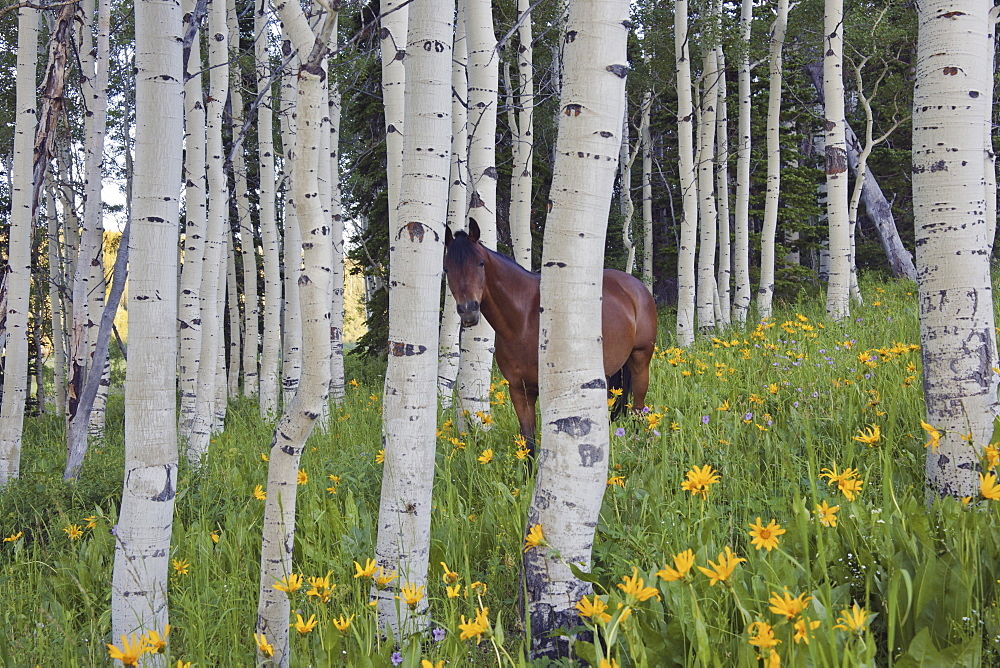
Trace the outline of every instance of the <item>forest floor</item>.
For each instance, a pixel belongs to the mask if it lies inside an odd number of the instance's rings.
[[[678,665],[757,666],[760,656],[773,665],[849,666],[996,665],[1000,660],[1000,611],[997,607],[1000,533],[992,500],[925,502],[923,482],[926,445],[915,284],[868,278],[861,285],[867,302],[841,324],[827,321],[820,299],[779,306],[775,319],[706,336],[686,350],[674,348],[672,315],[664,313],[646,413],[611,425],[611,470],[593,550],[592,580],[601,604],[589,598],[584,622],[597,630],[597,644],[577,643],[577,656],[594,665]],[[312,435],[302,459],[295,552],[295,572],[337,583],[329,597],[309,595],[307,586],[293,593],[293,611],[320,621],[311,633],[293,633],[293,665],[526,665],[523,615],[519,610],[518,575],[533,478],[516,453],[517,426],[505,384],[498,378],[493,389],[495,426],[488,432],[459,433],[448,415],[440,416],[429,584],[431,628],[398,647],[380,638],[368,597],[370,578],[356,576],[374,556],[380,481],[381,379],[375,366],[349,360],[347,398],[333,410],[329,431]],[[28,418],[20,477],[0,497],[0,666],[109,665],[111,572],[123,467],[122,403],[117,391],[109,404],[107,440],[92,445],[79,483],[63,484],[64,430],[59,416]],[[181,468],[171,549],[169,665],[253,666],[263,503],[254,494],[266,481],[266,455],[274,427],[259,418],[253,401],[236,400],[201,469]],[[485,606],[488,630],[463,641],[460,626]],[[984,471],[992,464],[987,443],[982,446]],[[446,571],[460,588],[448,590]],[[744,561],[728,562],[727,551]]]

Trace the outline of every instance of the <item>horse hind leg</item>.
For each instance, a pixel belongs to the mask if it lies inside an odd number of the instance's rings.
[[[645,405],[645,400],[649,385],[649,369],[653,351],[644,349],[634,349],[626,363],[631,373],[631,387],[634,399],[633,406],[633,411],[641,411]]]
[[[510,383],[510,397],[519,423],[521,436],[525,439],[525,446],[529,452],[529,456],[533,457],[535,453],[536,437],[536,413],[535,404],[538,392],[532,393],[521,384]]]
[[[629,402],[629,398],[632,391],[632,372],[627,362],[621,369],[608,378],[608,391],[609,399],[614,398],[611,411],[611,420],[615,421],[624,416]],[[621,393],[616,396],[614,390],[619,390]]]

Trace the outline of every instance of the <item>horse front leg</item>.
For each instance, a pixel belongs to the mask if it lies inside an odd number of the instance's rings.
[[[536,429],[536,408],[537,390],[533,391],[525,387],[523,383],[510,383],[510,396],[520,427],[520,432],[523,438],[530,457],[534,457],[536,441],[535,437]]]

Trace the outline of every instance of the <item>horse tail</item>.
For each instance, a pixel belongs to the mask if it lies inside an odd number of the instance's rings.
[[[627,364],[609,378],[609,397],[613,396],[610,392],[613,389],[621,390],[621,394],[616,399],[611,410],[611,420],[613,421],[625,416],[632,391],[632,375],[629,367]]]

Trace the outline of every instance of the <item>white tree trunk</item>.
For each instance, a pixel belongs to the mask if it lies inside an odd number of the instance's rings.
[[[333,247],[331,320],[331,375],[330,396],[339,405],[345,396],[345,381],[343,336],[344,320],[345,258],[343,209],[341,199],[341,182],[339,174],[339,142],[342,105],[339,84],[329,79],[329,159],[331,186],[330,200],[331,218],[331,242]]]
[[[7,305],[5,359],[2,400],[0,404],[0,488],[19,476],[27,371],[27,332],[31,266],[30,252],[32,237],[33,148],[37,118],[35,84],[37,60],[39,18],[37,10],[25,7],[18,10],[18,42],[16,84],[16,106],[10,224],[8,236],[7,271],[4,277],[7,290]]]
[[[453,232],[465,228],[468,205],[468,193],[467,96],[468,92],[467,69],[467,41],[465,33],[465,2],[458,2],[452,60],[452,135],[449,198],[447,225]],[[460,357],[460,321],[454,297],[449,289],[445,286],[439,346],[438,379],[438,394],[442,409],[452,408],[456,379],[459,371]]]
[[[241,364],[241,358],[242,320],[239,307],[239,290],[235,258],[237,250],[227,221],[225,232],[227,240],[227,267],[225,289],[220,304],[225,304],[229,322],[230,337],[228,342],[229,360],[225,381],[227,389],[227,398],[238,395]],[[226,357],[223,353],[221,362],[225,365]]]
[[[715,46],[702,45],[704,51],[702,76],[703,84],[697,160],[700,239],[698,256],[696,301],[698,329],[703,332],[710,332],[715,328],[716,290],[715,280],[718,221],[715,187],[715,145],[718,96],[718,59]],[[713,13],[707,17],[709,24],[718,21]]]
[[[282,257],[284,301],[282,315],[282,360],[281,365],[282,403],[287,406],[296,393],[301,372],[302,358],[302,336],[298,282],[301,270],[302,240],[295,201],[287,201],[283,211],[283,234]],[[296,80],[291,74],[292,69],[287,69],[282,76],[282,113],[280,121],[284,154],[283,167],[285,179],[294,182],[294,167],[296,163],[296,127],[297,119],[293,112],[295,103],[298,99]],[[298,61],[293,58],[291,67],[296,68]],[[288,25],[282,27],[287,37]]]
[[[924,384],[928,423],[941,432],[940,446],[927,448],[925,475],[928,498],[979,496],[977,473],[984,446],[990,442],[997,410],[998,375],[991,369],[997,356],[988,246],[995,221],[986,220],[987,198],[996,194],[985,190],[984,132],[992,78],[990,4],[985,0],[921,0],[917,5],[919,31],[918,36],[913,124],[913,187]]]
[[[132,230],[129,251],[133,271],[129,281],[129,357],[125,388],[125,473],[120,515],[115,531],[116,546],[111,595],[112,638],[155,630],[164,636],[167,623],[167,574],[178,461],[175,382],[176,378],[177,334],[172,324],[176,321],[177,252],[163,252],[177,246],[182,157],[183,117],[181,31],[181,8],[178,3],[149,1],[136,4],[136,128]],[[149,655],[143,665],[165,665],[165,655]]]
[[[603,251],[619,146],[625,91],[628,1],[622,0],[571,3],[565,55],[565,75],[551,196],[552,209],[547,220],[542,262],[539,367],[542,434],[534,494],[527,518],[528,529],[539,524],[549,547],[531,547],[524,555],[525,583],[532,636],[532,657],[568,655],[565,637],[549,637],[556,628],[570,629],[580,624],[574,607],[591,586],[575,577],[566,565],[573,562],[590,571],[592,543],[607,479],[609,443],[601,332]]]
[[[208,217],[205,233],[204,267],[200,289],[200,312],[202,331],[194,416],[187,446],[187,458],[193,464],[198,464],[207,452],[212,431],[219,426],[215,424],[218,407],[218,386],[220,373],[219,348],[222,342],[227,251],[228,190],[224,170],[224,150],[222,136],[225,106],[229,85],[228,62],[228,30],[224,1],[210,3],[208,12],[209,52],[209,93],[206,99],[206,152],[208,195]]]
[[[282,288],[280,276],[280,244],[275,213],[276,181],[273,140],[273,118],[267,33],[268,27],[267,0],[258,0],[255,11],[255,58],[257,71],[258,95],[263,94],[257,113],[259,174],[260,186],[260,222],[264,273],[263,318],[263,333],[261,347],[259,398],[261,415],[268,419],[277,416],[279,397],[279,364],[281,356],[281,328]]]
[[[634,269],[636,253],[635,243],[632,238],[632,222],[635,210],[634,203],[631,195],[632,167],[634,160],[638,153],[637,149],[633,149],[630,143],[630,132],[628,116],[628,101],[626,97],[622,123],[622,141],[619,153],[619,162],[620,184],[619,191],[620,207],[622,215],[622,244],[627,254],[624,272],[631,274]]]
[[[60,228],[56,211],[56,192],[51,183],[51,173],[47,199],[47,224],[48,228],[47,253],[49,276],[49,287],[48,291],[51,319],[55,412],[59,415],[65,415],[67,394],[66,389],[66,350],[63,324],[64,320],[63,301],[59,286],[64,284],[64,276],[60,254],[59,235]]]
[[[192,42],[184,83],[185,111],[185,215],[183,249],[183,264],[181,272],[178,307],[179,347],[178,379],[180,399],[179,437],[184,444],[190,439],[197,408],[198,372],[201,356],[202,322],[201,317],[201,284],[204,262],[207,220],[207,189],[205,165],[206,135],[206,124],[202,78],[201,40],[196,37]],[[195,4],[194,0],[185,0],[181,9],[187,17],[193,14]]]
[[[647,90],[643,97],[640,126],[640,139],[642,146],[642,193],[643,241],[643,263],[642,276],[644,284],[653,293],[654,276],[653,271],[653,213],[652,168],[653,164],[652,151],[652,143],[650,129],[650,120],[652,101],[652,90]]]
[[[766,129],[767,185],[761,237],[761,264],[757,306],[758,318],[763,319],[771,318],[775,273],[775,243],[779,199],[781,159],[779,138],[782,79],[782,51],[787,23],[788,0],[778,0],[776,17],[770,40],[769,92]]]
[[[695,268],[698,210],[697,175],[694,159],[694,115],[691,85],[691,74],[688,41],[689,32],[687,0],[675,0],[675,53],[677,80],[678,114],[678,160],[683,204],[678,255],[678,300],[676,333],[678,345],[687,346],[694,342],[696,278]]]
[[[718,325],[724,329],[730,324],[732,311],[731,296],[732,258],[729,195],[729,177],[728,108],[726,80],[726,60],[721,42],[716,48],[718,67],[718,88],[716,148],[716,190],[718,206],[718,262],[716,283],[718,290],[717,302],[719,317]],[[720,4],[716,9],[716,14],[721,16],[722,9]]]
[[[825,0],[824,33],[824,92],[825,162],[827,193],[827,214],[829,225],[829,278],[826,303],[827,315],[836,322],[850,316],[850,297],[852,258],[852,231],[848,210],[849,190],[846,142],[843,123],[844,115],[843,52],[843,0]]]
[[[517,56],[518,78],[516,135],[514,139],[510,217],[511,239],[514,259],[526,269],[531,270],[532,245],[531,216],[534,141],[533,136],[534,91],[532,30],[529,0],[517,0],[517,10],[519,19]]]
[[[471,193],[469,216],[477,221],[481,231],[481,243],[494,251],[497,246],[497,210],[496,189],[498,177],[495,162],[499,59],[493,21],[492,6],[490,0],[464,0],[466,7],[466,33],[468,53],[468,90],[469,186]],[[461,329],[461,353],[458,379],[460,407],[468,412],[470,423],[486,428],[479,416],[490,413],[490,391],[495,335],[492,327],[483,317],[475,326]]]
[[[380,4],[382,14],[379,34],[382,72],[382,89],[386,134],[388,201],[388,228],[390,232],[398,228],[396,220],[403,166],[405,66],[403,57],[407,38],[407,28],[410,3],[404,0],[386,0]]]
[[[439,289],[441,282],[441,259],[448,198],[450,161],[453,10],[449,3],[415,0],[410,19],[406,63],[407,108],[401,205],[398,220],[406,222],[390,232],[389,331],[389,355],[383,399],[383,442],[385,453],[375,558],[388,571],[398,571],[400,584],[426,585],[430,542],[431,496],[434,473],[436,417],[435,382],[437,370]],[[380,626],[389,627],[398,639],[425,626],[426,598],[412,610],[395,599],[393,589],[376,590]]]
[[[323,81],[327,77],[325,56],[318,52],[305,59],[312,51],[315,39],[300,6],[292,0],[276,3],[285,30],[304,62],[298,69],[298,93],[295,106],[297,126],[290,199],[300,226],[304,264],[300,276],[298,296],[301,301],[303,354],[306,359],[296,394],[287,405],[274,433],[269,454],[268,479],[262,542],[257,632],[265,635],[274,647],[273,665],[288,666],[290,661],[289,630],[290,602],[285,592],[275,589],[273,585],[293,572],[293,557],[297,474],[301,455],[308,437],[327,400],[330,382],[331,265],[333,261],[333,248],[319,193],[319,162],[328,158],[322,151],[323,118],[328,104]],[[257,654],[259,662],[267,659]]]

